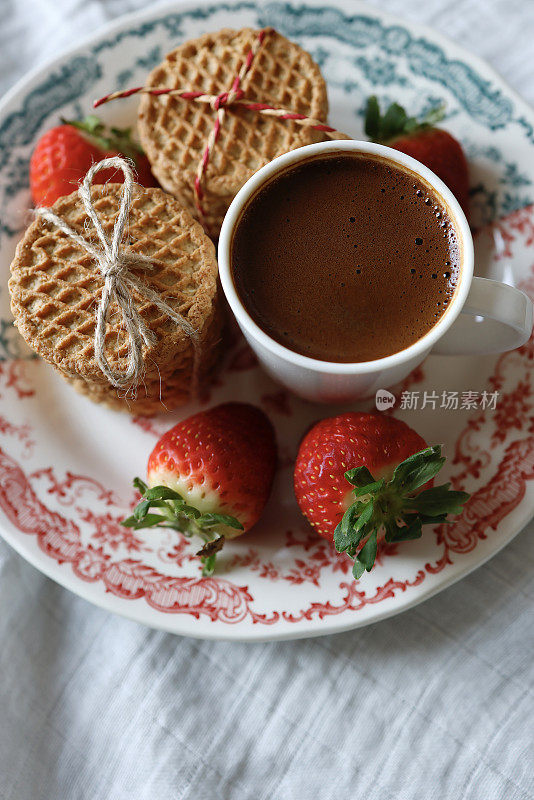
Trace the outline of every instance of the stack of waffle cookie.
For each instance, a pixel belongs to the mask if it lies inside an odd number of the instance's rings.
[[[233,105],[228,111],[203,176],[204,214],[202,221],[211,236],[218,236],[224,216],[234,196],[251,175],[275,157],[296,148],[322,140],[325,136],[320,132],[288,120],[267,116]],[[198,217],[194,194],[195,178],[216,118],[212,106],[169,95],[144,94],[139,105],[138,129],[141,141],[155,175],[164,189],[174,195],[193,215]],[[282,108],[325,122],[328,109],[326,85],[318,66],[307,52],[275,31],[268,29],[240,86],[247,101]],[[226,29],[187,42],[168,54],[165,60],[151,72],[146,83],[147,88],[183,89],[217,95],[229,90],[258,37],[259,31],[246,28],[237,31]]]
[[[149,415],[179,406],[190,399],[195,368],[200,384],[205,381],[217,358],[221,329],[221,316],[217,291],[217,265],[213,245],[201,227],[175,199],[159,189],[135,187],[124,244],[125,250],[149,257],[152,267],[149,271],[132,267],[132,272],[140,278],[172,308],[185,318],[198,333],[200,345],[195,363],[193,343],[186,333],[151,302],[132,290],[132,298],[145,324],[155,335],[155,344],[143,348],[144,373],[135,390],[121,391],[112,386],[98,365],[94,350],[95,312],[102,294],[103,278],[93,256],[51,223],[39,217],[31,224],[17,248],[9,283],[15,324],[31,348],[50,364],[75,388],[96,402],[138,414]],[[125,371],[128,359],[128,339],[118,307],[111,305],[105,337],[105,354],[113,370]],[[122,187],[119,183],[91,187],[93,206],[106,234],[110,238],[118,215]],[[78,195],[74,193],[56,201],[51,210],[87,240],[99,244]]]

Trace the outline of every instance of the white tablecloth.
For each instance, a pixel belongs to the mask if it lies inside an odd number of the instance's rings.
[[[533,523],[498,557],[452,588],[402,616],[347,634],[288,643],[246,645],[201,641],[157,633],[93,607],[46,579],[0,541],[0,799],[5,800],[219,800],[431,800],[526,800],[534,797],[534,527]],[[534,104],[534,1],[522,0],[374,0],[377,6],[431,25],[487,59],[529,101]],[[0,32],[0,92],[31,67],[61,51],[120,13],[147,5],[143,0],[29,0],[2,0]]]

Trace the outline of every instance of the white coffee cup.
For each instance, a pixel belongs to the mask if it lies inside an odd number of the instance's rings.
[[[533,310],[529,297],[522,291],[497,281],[473,276],[474,264],[473,240],[465,215],[453,194],[437,176],[417,160],[386,146],[354,140],[343,140],[309,145],[279,156],[255,173],[244,185],[234,199],[225,217],[220,234],[218,254],[221,284],[229,304],[246,339],[269,374],[293,392],[307,399],[323,402],[347,402],[374,395],[376,391],[396,384],[404,378],[430,353],[453,355],[474,355],[503,352],[517,348],[527,341],[532,332]],[[305,159],[337,152],[352,152],[379,156],[418,175],[444,202],[457,233],[462,259],[459,281],[448,308],[432,329],[413,344],[397,353],[371,361],[352,363],[340,363],[317,360],[297,353],[275,341],[256,324],[239,297],[233,279],[231,265],[231,247],[233,234],[248,201],[270,178]]]

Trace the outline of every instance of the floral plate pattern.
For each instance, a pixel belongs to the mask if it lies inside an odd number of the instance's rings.
[[[265,516],[254,531],[226,547],[214,577],[203,578],[192,545],[178,533],[167,531],[133,531],[118,524],[135,501],[130,477],[142,473],[157,436],[194,408],[148,420],[127,417],[99,407],[72,392],[51,369],[30,354],[11,324],[7,283],[10,259],[28,217],[27,164],[35,139],[62,116],[71,117],[89,112],[93,99],[115,89],[141,83],[148,70],[179,42],[216,28],[272,25],[310,51],[323,69],[329,88],[332,125],[362,137],[362,110],[367,96],[374,92],[382,102],[398,100],[416,114],[445,99],[447,112],[446,126],[463,142],[471,163],[472,211],[478,274],[516,284],[534,296],[534,114],[485,64],[428,30],[399,21],[356,3],[255,3],[246,1],[183,5],[124,18],[81,47],[26,78],[0,104],[0,534],[39,570],[92,602],[152,626],[199,637],[243,640],[292,638],[329,633],[368,624],[412,606],[454,582],[500,550],[524,526],[534,512],[534,420],[532,374],[534,342],[501,357],[467,358],[431,357],[396,389],[395,414],[416,427],[429,442],[443,442],[448,459],[443,478],[473,494],[460,520],[428,531],[420,541],[382,548],[375,569],[356,583],[352,580],[349,562],[313,533],[300,516],[292,492],[292,465],[301,434],[312,421],[340,409],[306,404],[287,393],[262,373],[244,342],[237,335],[204,407],[238,396],[262,406],[276,425],[281,454],[274,493]],[[135,100],[106,107],[103,116],[117,124],[135,120]]]

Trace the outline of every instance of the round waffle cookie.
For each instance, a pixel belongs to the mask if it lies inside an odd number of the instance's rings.
[[[218,138],[203,177],[205,224],[210,235],[218,236],[224,216],[235,194],[252,174],[275,157],[298,147],[323,140],[324,134],[291,121],[270,117],[233,105],[227,112]],[[154,173],[163,187],[177,198],[194,216],[198,216],[195,205],[194,186],[197,170],[216,119],[216,112],[208,105],[167,95],[154,96],[143,94],[139,107],[139,134]],[[241,85],[246,101],[265,103],[326,122],[328,108],[326,86],[318,66],[307,52],[275,31],[268,30]],[[214,95],[229,91],[259,32],[246,28],[238,31],[226,29],[187,42],[168,54],[164,62],[153,70],[146,83],[147,87],[192,90]]]
[[[192,341],[184,330],[148,300],[131,290],[133,300],[145,324],[156,336],[155,344],[143,347],[144,373],[135,393],[115,389],[100,369],[94,352],[95,312],[102,293],[103,278],[93,256],[50,222],[38,217],[29,227],[17,248],[11,267],[9,287],[15,324],[30,347],[54,367],[74,386],[95,401],[141,414],[151,414],[178,406],[190,399],[195,358]],[[217,265],[214,247],[202,228],[175,199],[159,189],[135,186],[124,243],[125,250],[151,258],[152,270],[132,266],[131,271],[155,291],[170,308],[182,315],[199,334],[199,350],[196,366],[199,379],[205,378],[216,361],[221,331],[221,316],[217,291]],[[108,317],[105,341],[105,354],[113,370],[126,371],[128,360],[128,340],[119,308],[112,302]],[[55,202],[51,210],[79,234],[96,246],[100,243],[76,192]],[[122,187],[121,183],[91,187],[92,203],[106,235],[110,240],[119,209]]]

